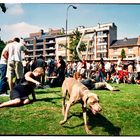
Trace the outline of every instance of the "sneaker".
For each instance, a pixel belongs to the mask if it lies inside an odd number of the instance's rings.
[[[4,93],[0,94],[0,96],[9,96],[9,94],[7,93]]]

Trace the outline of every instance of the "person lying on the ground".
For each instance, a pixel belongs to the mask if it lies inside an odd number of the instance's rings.
[[[118,91],[120,90],[112,86],[106,82],[97,82],[94,80],[86,78],[83,76],[78,72],[77,72],[73,74],[75,75],[73,77],[77,80],[81,82],[83,84],[89,89],[95,89],[93,90],[102,89],[107,89],[111,91]]]
[[[34,89],[37,86],[35,85],[39,85],[42,84],[38,81],[36,79],[40,77],[44,74],[44,72],[43,68],[39,67],[37,67],[33,72],[31,71],[27,72],[21,81],[16,85],[15,85],[10,93],[10,98],[11,100],[4,102],[0,104],[0,108],[10,106],[16,106],[28,104],[30,103],[29,95],[32,94],[33,100],[34,102],[36,99]]]

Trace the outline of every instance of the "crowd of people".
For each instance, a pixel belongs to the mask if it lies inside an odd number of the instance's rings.
[[[18,38],[14,38],[13,40],[8,42],[2,52],[0,62],[0,94],[4,95],[5,94],[10,96],[10,100],[6,102],[0,104],[0,107],[9,106],[13,105],[26,104],[30,102],[29,95],[32,94],[34,100],[36,100],[34,90],[36,88],[42,88],[51,87],[61,87],[65,77],[73,77],[81,82],[85,85],[90,89],[97,89],[106,88],[113,91],[119,89],[116,89],[109,84],[109,82],[114,83],[114,82],[118,83],[140,84],[140,61],[134,62],[136,61],[125,62],[120,57],[118,61],[115,62],[110,60],[106,61],[102,58],[98,61],[87,61],[84,59],[80,61],[66,62],[64,61],[62,56],[60,56],[57,62],[54,57],[49,58],[46,62],[42,55],[36,58],[22,58],[22,52],[28,55],[28,51],[26,47],[25,43]],[[6,92],[9,91],[9,93]]]
[[[44,55],[39,55],[38,57],[33,59],[29,57],[29,58],[24,57],[24,60],[23,57],[23,53],[28,54],[28,49],[27,51],[26,45],[24,41],[16,37],[12,40],[8,42],[7,43],[1,54],[0,65],[0,95],[4,96],[8,95],[12,101],[12,102],[6,104],[11,104],[14,102],[13,99],[18,98],[21,100],[21,99],[25,98],[24,95],[27,99],[29,95],[33,93],[31,91],[35,88],[41,87],[41,88],[48,83],[49,83],[50,87],[55,85],[56,82],[57,86],[61,86],[65,78],[66,63],[65,62],[62,57],[63,56],[59,56],[59,60],[56,66],[56,63],[52,57],[47,63],[45,60],[43,56]],[[25,92],[26,86],[32,90],[27,90],[30,92]],[[34,84],[37,86],[28,86]],[[36,74],[39,73],[41,74]],[[14,94],[14,98],[13,97]]]
[[[130,61],[128,62],[121,59],[121,57],[116,61],[112,61],[108,60],[104,61],[102,57],[100,60],[101,61],[87,61],[84,65],[82,61],[77,62],[69,62],[67,66],[67,76],[72,76],[75,72],[79,72],[83,77],[88,78],[89,78],[96,81],[97,82],[109,82],[114,83],[116,82],[117,84],[122,83],[135,84],[139,84],[140,82],[140,61]]]

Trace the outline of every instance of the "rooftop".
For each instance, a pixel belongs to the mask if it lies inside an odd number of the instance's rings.
[[[125,46],[137,45],[138,38],[123,38],[125,39],[118,40],[114,40],[111,45],[110,47],[114,47]]]

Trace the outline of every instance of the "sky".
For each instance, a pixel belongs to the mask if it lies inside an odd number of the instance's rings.
[[[15,37],[29,37],[30,32],[31,33],[40,31],[42,29],[46,32],[47,32],[49,28],[57,29],[64,28],[65,30],[66,22],[66,15],[67,7],[71,4],[77,7],[77,9],[73,9],[72,7],[69,8],[68,13],[68,30],[73,29],[79,26],[92,27],[97,26],[98,23],[102,24],[107,23],[114,22],[117,27],[117,39],[122,39],[126,37],[130,38],[134,38],[139,36],[140,34],[140,4],[136,3],[137,4],[131,3],[77,3],[57,3],[59,2],[53,3],[22,3],[8,3],[7,1],[6,5],[7,9],[6,14],[1,11],[0,12],[0,26],[1,30],[0,32],[0,36],[2,40],[7,41],[14,38]]]

